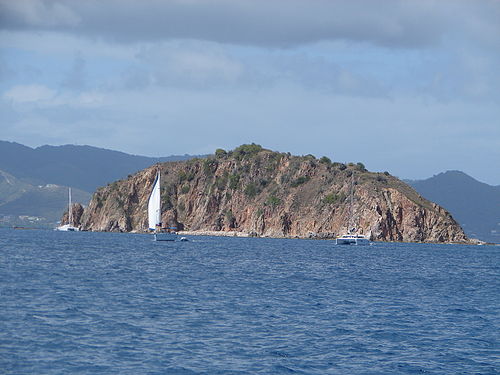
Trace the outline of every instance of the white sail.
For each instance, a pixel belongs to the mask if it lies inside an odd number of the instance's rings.
[[[161,224],[161,203],[160,180],[160,175],[158,171],[151,194],[149,198],[148,207],[148,212],[149,230],[155,230],[157,225]]]

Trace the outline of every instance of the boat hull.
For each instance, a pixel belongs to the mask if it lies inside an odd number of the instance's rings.
[[[176,233],[155,233],[154,236],[154,241],[176,241],[178,237]]]
[[[365,238],[356,238],[351,237],[347,238],[337,238],[336,240],[336,244],[339,245],[369,245],[370,243],[369,239]]]
[[[65,224],[65,225],[60,226],[54,229],[57,231],[68,231],[75,232],[80,230],[78,228],[73,226],[69,224]]]

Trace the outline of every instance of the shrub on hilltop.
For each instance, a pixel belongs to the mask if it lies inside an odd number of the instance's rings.
[[[255,155],[264,150],[262,146],[254,143],[250,144],[244,144],[236,148],[231,152],[230,153],[232,156],[238,160],[242,160],[246,157],[251,157]]]

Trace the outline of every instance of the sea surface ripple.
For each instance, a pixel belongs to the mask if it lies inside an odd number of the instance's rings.
[[[0,373],[9,374],[500,374],[500,247],[485,246],[375,243],[372,247],[336,247],[332,241],[209,237],[192,237],[190,242],[163,243],[151,241],[148,235],[79,232],[27,231],[1,229],[0,237]]]

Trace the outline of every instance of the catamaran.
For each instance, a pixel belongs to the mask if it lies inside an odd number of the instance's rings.
[[[156,177],[149,199],[148,204],[148,219],[149,231],[153,233],[155,241],[175,241],[177,238],[177,233],[175,232],[175,228],[163,228],[161,218],[161,202],[160,179],[160,171],[158,171]]]
[[[354,234],[348,233],[336,238],[336,244],[339,245],[366,245],[370,244],[370,240],[365,236],[364,235]]]
[[[354,224],[353,206],[354,192],[354,174],[352,174],[351,183],[351,188],[349,210],[349,219],[347,233],[341,236],[336,238],[336,245],[370,245],[370,240],[366,236],[357,233],[357,230]]]
[[[70,231],[74,232],[75,231],[79,231],[79,229],[73,225],[72,205],[71,192],[71,186],[69,189],[69,195],[68,214],[68,224],[64,224],[54,229],[60,231]]]

